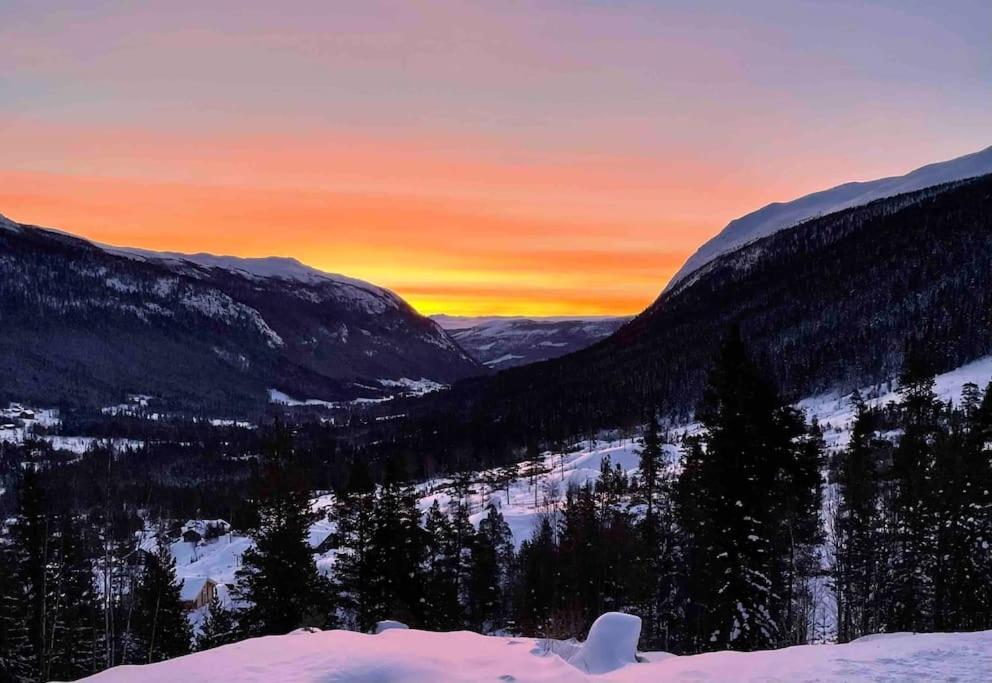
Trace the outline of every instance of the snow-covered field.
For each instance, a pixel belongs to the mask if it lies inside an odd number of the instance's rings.
[[[312,632],[300,631],[286,635],[254,639],[161,663],[137,667],[118,667],[84,680],[106,683],[227,682],[255,683],[477,683],[482,681],[528,683],[566,683],[588,681],[639,683],[698,682],[740,683],[787,682],[849,683],[854,681],[987,683],[992,673],[992,632],[961,634],[896,634],[868,637],[847,645],[817,645],[750,653],[723,652],[691,656],[674,656],[664,653],[643,653],[640,662],[624,663],[609,656],[624,643],[616,636],[597,643],[595,663],[617,667],[597,675],[586,673],[583,658],[572,657],[573,664],[549,652],[545,642],[528,638],[488,637],[469,632],[434,633],[414,630],[390,629],[374,636],[344,631]]]

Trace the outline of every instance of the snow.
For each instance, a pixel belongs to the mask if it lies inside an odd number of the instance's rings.
[[[253,639],[161,663],[143,666],[117,667],[84,680],[103,683],[160,682],[208,683],[236,681],[243,683],[328,683],[466,683],[470,682],[563,683],[594,681],[605,683],[734,682],[747,683],[775,681],[834,683],[857,681],[956,681],[960,683],[984,683],[992,670],[992,633],[893,635],[864,639],[846,645],[816,645],[749,653],[723,652],[689,656],[673,656],[666,653],[643,653],[643,663],[631,663],[604,674],[587,674],[529,638],[488,637],[469,632],[434,633],[416,630],[391,629],[377,635],[340,631],[300,630],[288,635]]]
[[[823,429],[828,448],[841,448],[846,446],[849,440],[850,428],[855,416],[855,410],[852,400],[853,394],[843,394],[833,392],[802,400],[796,405],[810,417],[815,417]],[[934,394],[942,401],[956,404],[960,401],[963,388],[968,383],[976,384],[983,392],[992,378],[992,355],[976,360],[948,372],[936,376],[934,380]],[[860,388],[859,392],[869,407],[880,407],[899,400],[898,385],[894,380],[878,386]]]
[[[492,360],[486,362],[485,365],[490,367],[494,367],[511,361],[523,358],[524,357],[520,355],[510,354],[504,354],[504,355]]]
[[[542,515],[555,514],[559,509],[570,486],[580,487],[599,479],[602,461],[609,456],[613,468],[619,464],[622,470],[629,475],[636,474],[641,444],[631,439],[620,439],[613,441],[589,441],[575,451],[568,453],[544,453],[543,468],[546,472],[536,477],[533,483],[524,473],[525,465],[518,465],[518,479],[510,484],[508,494],[505,489],[494,490],[485,484],[477,484],[464,500],[469,509],[471,523],[476,527],[487,514],[487,507],[490,503],[498,507],[512,533],[514,544],[517,548],[530,537]],[[420,484],[419,508],[425,513],[436,500],[443,510],[447,510],[454,493],[451,480],[436,480]],[[671,467],[677,466],[679,451],[676,445],[666,444],[664,448],[666,460]],[[494,473],[486,471],[475,474],[477,480],[484,480]]]
[[[442,390],[447,388],[447,385],[425,378],[416,379],[406,378],[400,378],[398,379],[381,379],[377,382],[385,388],[394,388],[402,390],[405,394],[416,396],[420,396]]]
[[[98,245],[108,252],[131,259],[159,262],[171,268],[196,276],[198,268],[221,269],[251,279],[276,279],[310,286],[333,285],[333,297],[356,305],[371,313],[380,313],[389,308],[399,308],[403,301],[393,292],[358,279],[322,271],[302,263],[295,258],[274,256],[250,258],[202,253],[159,252],[133,248]],[[314,292],[300,289],[298,294],[303,298],[319,302]]]
[[[4,216],[0,213],[0,230],[4,230],[12,232],[19,232],[21,229],[19,225]]]
[[[182,579],[180,591],[180,599],[184,601],[191,601],[196,599],[200,594],[206,584],[210,581],[210,577],[202,576],[189,576]]]
[[[320,406],[332,408],[341,404],[327,401],[316,399],[297,399],[293,398],[281,391],[271,388],[268,389],[270,402],[282,405],[291,406]]]
[[[107,439],[88,436],[54,435],[37,433],[36,427],[57,429],[61,423],[58,410],[37,408],[11,403],[8,407],[0,410],[0,443],[20,444],[30,438],[46,442],[56,451],[68,451],[79,455],[86,454],[96,443],[118,451],[141,448],[143,441],[120,438]]]
[[[666,286],[665,293],[673,290],[677,284],[716,258],[778,231],[795,226],[809,219],[857,206],[861,206],[876,200],[937,185],[992,173],[992,146],[983,150],[947,161],[927,165],[902,176],[884,178],[872,181],[846,183],[830,189],[813,193],[785,203],[774,203],[732,221],[719,233],[700,247],[685,263]]]
[[[401,622],[392,620],[385,620],[377,622],[373,633],[379,634],[389,630],[397,629],[404,630],[410,629],[407,625]]]
[[[641,620],[638,616],[615,612],[609,612],[598,617],[591,627],[587,639],[580,648],[568,661],[581,671],[593,674],[607,673],[637,662],[637,649],[641,628]]]

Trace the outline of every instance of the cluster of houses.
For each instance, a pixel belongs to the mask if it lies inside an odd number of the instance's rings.
[[[36,419],[36,414],[34,410],[22,407],[20,404],[12,403],[8,408],[0,409],[0,430],[5,431],[11,431],[17,429],[19,425],[13,420],[32,420]]]
[[[171,542],[181,542],[195,544],[216,539],[231,532],[231,525],[223,519],[212,519],[210,520],[189,520],[178,529],[168,535]],[[191,611],[207,606],[217,593],[219,583],[209,576],[187,576],[182,578],[180,596],[184,609]],[[132,555],[131,562],[135,564],[143,564],[153,552],[158,540],[149,536]]]

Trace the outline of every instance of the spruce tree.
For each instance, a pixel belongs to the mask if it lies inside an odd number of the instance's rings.
[[[422,571],[426,552],[425,532],[420,526],[420,516],[415,493],[412,487],[403,485],[400,480],[403,475],[396,471],[394,464],[375,500],[373,531],[372,537],[373,571],[378,587],[378,614],[384,618],[396,619],[414,625],[422,623],[424,616]]]
[[[368,632],[382,616],[377,574],[377,553],[372,544],[375,531],[375,501],[374,486],[364,461],[356,458],[353,462],[348,484],[336,499],[334,513],[336,525],[334,540],[337,550],[334,575],[335,590],[346,617],[346,625],[352,629]]]
[[[839,455],[839,461],[834,474],[838,498],[834,524],[834,562],[832,574],[837,606],[837,637],[840,642],[847,642],[861,636],[880,631],[883,625],[880,604],[883,589],[884,537],[880,530],[882,522],[881,514],[880,465],[886,452],[890,449],[888,442],[878,438],[873,423],[877,416],[862,402],[858,400],[849,444]]]
[[[560,579],[558,567],[558,549],[552,524],[548,516],[543,516],[530,539],[524,541],[519,554],[516,589],[514,597],[514,622],[520,633],[548,637],[555,636],[552,617],[554,608],[559,600],[559,589]]]
[[[19,488],[17,512],[10,530],[10,545],[8,549],[10,584],[6,597],[6,635],[10,669],[14,675],[25,681],[47,680],[51,656],[51,612],[53,592],[53,553],[48,503],[33,467],[24,470]]]
[[[482,632],[499,627],[506,619],[506,596],[508,571],[513,558],[513,547],[511,531],[498,508],[490,503],[487,509],[487,516],[481,520],[471,548],[471,567],[468,590],[468,619],[470,628]]]
[[[48,675],[59,680],[73,680],[97,672],[101,666],[102,640],[102,625],[99,618],[99,598],[95,585],[94,569],[90,545],[84,535],[85,526],[69,512],[60,515],[56,545],[58,557],[55,587],[56,606],[53,617],[52,636],[52,661]]]
[[[939,406],[933,391],[933,373],[925,356],[918,352],[910,352],[900,379],[900,420],[903,431],[893,455],[892,478],[895,489],[888,515],[893,542],[890,550],[887,579],[889,584],[888,628],[897,631],[926,631],[932,627],[934,590],[935,500],[933,493],[935,460],[934,445],[938,429]]]
[[[703,437],[688,448],[679,487],[679,511],[688,577],[690,645],[691,649],[763,649],[791,642],[798,617],[791,605],[807,579],[796,562],[796,549],[814,542],[808,536],[818,528],[812,505],[820,489],[814,462],[802,441],[803,427],[795,412],[784,408],[774,389],[748,358],[738,330],[734,329],[725,341],[710,377],[699,415],[704,427]]]
[[[290,433],[278,423],[266,443],[265,462],[258,492],[258,527],[252,531],[254,546],[244,553],[241,568],[237,571],[233,595],[239,604],[244,606],[239,615],[239,624],[244,634],[250,636],[283,634],[304,626],[326,627],[332,622],[333,615],[330,603],[330,585],[318,573],[308,541],[309,529],[314,518],[309,491],[302,473],[294,464]]]
[[[238,637],[235,613],[223,604],[219,596],[215,593],[212,598],[196,639],[196,650],[201,651],[211,649],[223,645],[236,642]]]
[[[462,609],[459,599],[458,591],[456,559],[452,557],[452,530],[450,520],[435,499],[425,518],[425,529],[427,544],[423,574],[424,580],[424,597],[425,625],[432,630],[452,630],[462,626]]]
[[[156,553],[147,558],[135,599],[136,645],[130,649],[131,663],[152,663],[187,654],[191,651],[192,631],[181,602],[181,584],[177,581],[175,560],[166,544],[160,541]]]

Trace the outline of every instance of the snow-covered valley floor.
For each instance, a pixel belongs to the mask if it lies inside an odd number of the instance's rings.
[[[774,681],[783,683],[924,682],[986,683],[992,675],[992,631],[964,634],[893,634],[869,637],[847,645],[815,645],[752,653],[725,652],[682,657],[659,653],[643,653],[641,663],[631,663],[600,675],[587,674],[555,654],[547,654],[540,640],[524,638],[489,637],[467,632],[437,633],[412,630],[389,630],[375,636],[343,631],[305,632],[254,639],[154,665],[115,668],[84,680],[105,683],[228,682],[255,683],[478,683],[482,682],[559,683],[586,681],[642,683],[695,682],[745,683]]]

